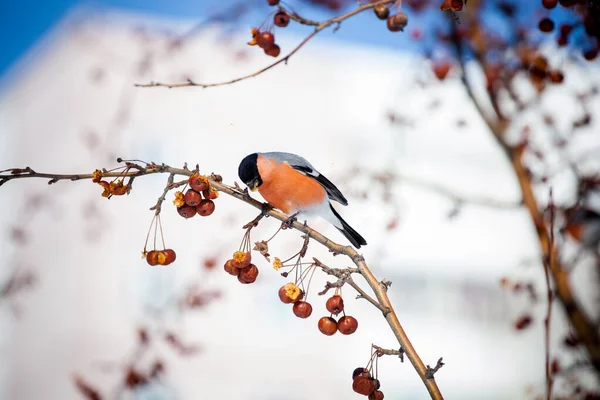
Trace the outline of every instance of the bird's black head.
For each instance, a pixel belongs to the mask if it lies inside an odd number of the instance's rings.
[[[245,157],[241,162],[238,169],[238,174],[240,179],[253,191],[263,183],[259,173],[257,165],[257,160],[258,156],[255,152]]]

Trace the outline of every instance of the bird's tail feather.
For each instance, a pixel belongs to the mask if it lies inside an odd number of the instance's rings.
[[[342,226],[341,228],[336,226],[337,229],[354,245],[357,249],[361,247],[361,245],[367,245],[366,240],[347,223],[343,219],[336,211],[330,204],[330,206],[332,211],[335,217],[338,219]]]

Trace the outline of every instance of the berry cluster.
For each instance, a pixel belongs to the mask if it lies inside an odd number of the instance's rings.
[[[286,304],[293,304],[293,313],[298,317],[304,319],[309,317],[312,313],[312,305],[307,302],[302,300],[305,294],[296,284],[290,282],[280,288],[278,292],[279,297],[282,302]]]
[[[250,251],[237,251],[233,253],[232,258],[226,261],[224,265],[224,270],[231,275],[237,276],[239,282],[243,284],[250,284],[256,281],[259,271],[255,264],[251,264],[251,255]]]
[[[160,214],[156,214],[153,218],[147,235],[145,244],[142,253],[142,257],[145,258],[147,263],[152,266],[161,265],[168,265],[175,261],[176,257],[176,252],[172,249],[167,249],[165,245],[161,221],[160,220]],[[153,250],[147,252],[147,247],[150,234],[154,227]],[[156,248],[157,236],[160,233],[163,250],[157,250]]]
[[[355,317],[345,315],[343,299],[340,294],[335,294],[327,300],[326,305],[327,310],[331,313],[330,316],[323,316],[318,322],[318,327],[321,332],[322,333],[327,336],[333,336],[338,330],[341,334],[348,335],[352,334],[358,329],[358,322]],[[344,314],[337,322],[333,317],[334,314],[336,316],[340,313]]]
[[[353,371],[352,378],[353,380],[352,389],[357,393],[367,396],[369,400],[383,400],[384,396],[383,392],[379,390],[380,388],[380,381],[376,378],[374,378],[368,368],[358,367]]]
[[[208,179],[204,176],[198,174],[194,174],[187,180],[190,187],[185,194],[183,192],[179,191],[175,193],[175,199],[173,202],[177,208],[179,215],[187,219],[193,217],[197,214],[201,216],[209,216],[215,211],[215,203],[212,201],[218,197],[218,192],[212,188],[210,186]]]
[[[408,22],[408,16],[403,12],[399,12],[390,16],[390,9],[386,4],[381,4],[374,7],[374,11],[376,16],[381,20],[387,20],[387,27],[389,31],[394,32],[402,31],[407,26]]]
[[[275,42],[275,38],[273,33],[268,31],[261,31],[257,28],[252,28],[251,30],[252,40],[247,45],[253,46],[257,45],[264,50],[264,54],[274,57],[278,57],[280,53],[280,48]]]

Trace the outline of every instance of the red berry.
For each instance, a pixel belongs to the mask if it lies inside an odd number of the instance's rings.
[[[289,24],[290,18],[290,17],[287,13],[283,11],[278,11],[274,16],[274,24],[279,27],[285,27]]]
[[[198,192],[202,192],[203,191],[209,187],[207,179],[204,177],[202,177],[198,174],[194,174],[189,178],[188,183],[192,189]]]
[[[564,79],[564,76],[562,72],[557,70],[553,70],[548,73],[548,77],[549,77],[551,82],[556,83],[562,83]]]
[[[390,11],[388,7],[384,4],[380,4],[373,8],[376,15],[380,20],[384,20],[388,18],[389,16]]]
[[[255,282],[257,278],[259,272],[257,267],[253,264],[250,264],[249,266],[240,270],[238,277],[238,281],[244,284],[249,284]]]
[[[583,55],[585,59],[589,61],[594,60],[598,55],[598,51],[599,53],[598,47],[591,49],[584,52]]]
[[[384,399],[384,395],[382,391],[376,390],[368,396],[368,400],[382,400]]]
[[[406,13],[400,12],[387,18],[387,25],[389,31],[394,32],[402,31],[406,26],[408,22],[408,17]]]
[[[298,301],[294,303],[293,310],[293,311],[296,316],[300,318],[308,318],[312,313],[312,307],[309,302],[302,301]]]
[[[353,380],[360,375],[361,376],[369,377],[371,376],[369,370],[363,367],[358,367],[353,371],[352,378]]]
[[[191,218],[196,214],[196,208],[191,206],[186,205],[181,207],[177,208],[179,215],[180,215],[186,219]]]
[[[215,190],[211,188],[208,188],[202,191],[202,193],[203,197],[208,200],[213,200],[217,198],[218,198],[218,191]]]
[[[186,193],[184,197],[185,203],[189,206],[195,207],[196,206],[201,202],[202,198],[200,194],[201,193],[196,192],[195,190],[189,189]]]
[[[357,329],[358,327],[358,323],[356,319],[354,317],[350,316],[344,316],[339,319],[338,324],[337,322],[338,329],[342,334],[347,335],[353,334]]]
[[[149,265],[154,266],[158,264],[158,255],[156,250],[151,250],[153,251],[148,252],[146,256],[146,260]]]
[[[433,66],[433,71],[437,78],[441,81],[445,79],[449,72],[451,68],[451,66],[449,62],[443,61],[437,61]]]
[[[236,267],[235,268],[234,262],[231,258],[229,261],[228,259],[224,265],[224,270],[231,275],[236,276],[238,276],[240,271],[240,269]]]
[[[322,317],[318,322],[318,328],[320,332],[327,336],[331,336],[335,334],[337,330],[337,323],[334,318],[328,317]]]
[[[198,214],[203,217],[211,215],[214,212],[215,208],[215,204],[212,200],[202,199],[200,203],[195,209]]]
[[[357,393],[361,394],[365,396],[368,396],[375,391],[375,382],[373,378],[362,376],[357,376],[353,381],[352,389]]]
[[[258,46],[264,49],[267,49],[274,45],[275,43],[274,35],[270,32],[264,31],[266,32],[260,32],[257,37],[257,42]]]
[[[268,5],[271,6],[275,6],[279,4],[280,0],[267,0]]]
[[[248,252],[237,251],[233,253],[233,265],[238,268],[241,269],[245,268],[249,266],[251,262],[251,254],[252,253]]]
[[[540,31],[547,33],[552,32],[554,29],[554,21],[549,18],[544,18],[539,21],[538,27]]]
[[[167,257],[166,253],[163,251],[155,251],[156,256],[156,260],[159,265],[166,265]]]
[[[336,294],[328,299],[326,303],[326,307],[329,312],[335,315],[336,315],[343,311],[344,307],[344,303],[342,298],[341,296]]]
[[[558,3],[558,0],[542,0],[542,5],[547,9],[551,9],[555,8]]]
[[[463,0],[451,0],[451,6],[452,10],[458,12],[462,10],[463,6]]]
[[[280,53],[280,47],[277,45],[275,44],[265,49],[264,50],[265,54],[274,57],[278,57]]]
[[[176,257],[176,254],[174,250],[170,249],[166,249],[163,251],[164,255],[165,253],[166,259],[163,265],[168,265],[175,261]]]
[[[279,297],[282,302],[286,304],[294,303],[302,298],[302,292],[300,288],[296,284],[292,283],[288,283],[281,287],[278,292]]]

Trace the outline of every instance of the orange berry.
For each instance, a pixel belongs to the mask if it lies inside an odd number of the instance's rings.
[[[375,382],[373,378],[362,376],[357,376],[353,381],[352,389],[357,393],[361,394],[365,396],[368,396],[375,391]]]
[[[207,189],[208,189],[209,186],[207,178],[198,174],[194,174],[189,178],[188,182],[191,188],[197,192],[201,192]]]
[[[148,252],[146,256],[146,260],[149,265],[154,266],[158,264],[158,255],[156,250],[151,250],[153,251]]]
[[[312,313],[312,307],[310,303],[303,301],[298,301],[294,303],[293,310],[293,311],[296,316],[300,318],[308,318]]]
[[[358,324],[357,320],[353,317],[349,316],[342,316],[337,323],[338,330],[339,330],[341,334],[348,335],[353,334],[357,329],[358,328]]]
[[[253,264],[251,264],[247,267],[242,269],[241,268],[238,277],[238,281],[241,283],[245,284],[249,284],[255,282],[257,278],[259,271],[257,267]]]
[[[198,214],[203,217],[211,215],[214,212],[215,208],[215,203],[211,200],[203,199],[200,203],[195,209]]]
[[[401,31],[406,27],[408,22],[408,15],[402,12],[400,12],[396,14],[388,17],[387,20],[387,25],[388,29],[392,32],[396,32]]]
[[[283,11],[278,11],[274,16],[274,24],[279,27],[285,27],[289,24],[290,18],[290,17],[287,13]]]
[[[331,336],[335,334],[337,330],[337,322],[333,318],[325,316],[321,318],[318,322],[318,328],[320,332],[327,336]]]
[[[189,189],[186,193],[184,197],[185,203],[189,206],[195,207],[196,206],[201,202],[202,198],[200,194],[196,191],[192,189]]]
[[[368,400],[382,400],[384,399],[384,395],[382,391],[376,390],[368,396]]]
[[[160,265],[166,265],[167,256],[164,251],[156,251],[156,253],[157,263]]]
[[[251,254],[252,253],[248,252],[237,251],[233,253],[233,259],[232,257],[233,265],[238,268],[241,269],[245,268],[249,266],[251,262]]]
[[[433,71],[437,78],[441,81],[445,79],[449,72],[451,68],[451,66],[449,62],[445,61],[439,61],[433,64]]]
[[[283,303],[288,304],[293,303],[301,299],[302,295],[302,291],[296,284],[292,283],[288,283],[279,289],[278,294],[280,299]]]
[[[224,270],[231,275],[236,276],[238,276],[240,271],[240,269],[236,267],[235,268],[234,262],[231,258],[229,261],[228,259],[224,265]]]
[[[164,265],[168,265],[175,261],[176,257],[176,254],[174,250],[170,249],[166,249],[162,252],[166,255],[166,259]]]
[[[203,197],[208,200],[213,200],[219,197],[218,191],[215,190],[211,188],[208,188],[203,191],[202,192]]]
[[[451,0],[451,7],[453,11],[458,12],[462,10],[463,6],[463,0]]]
[[[384,4],[380,4],[375,7],[374,8],[374,12],[376,15],[380,20],[384,20],[388,18],[389,16],[390,11],[388,7]]]
[[[265,49],[269,48],[275,44],[275,42],[274,35],[270,32],[264,31],[266,32],[260,32],[257,37],[257,42],[259,47]]]

